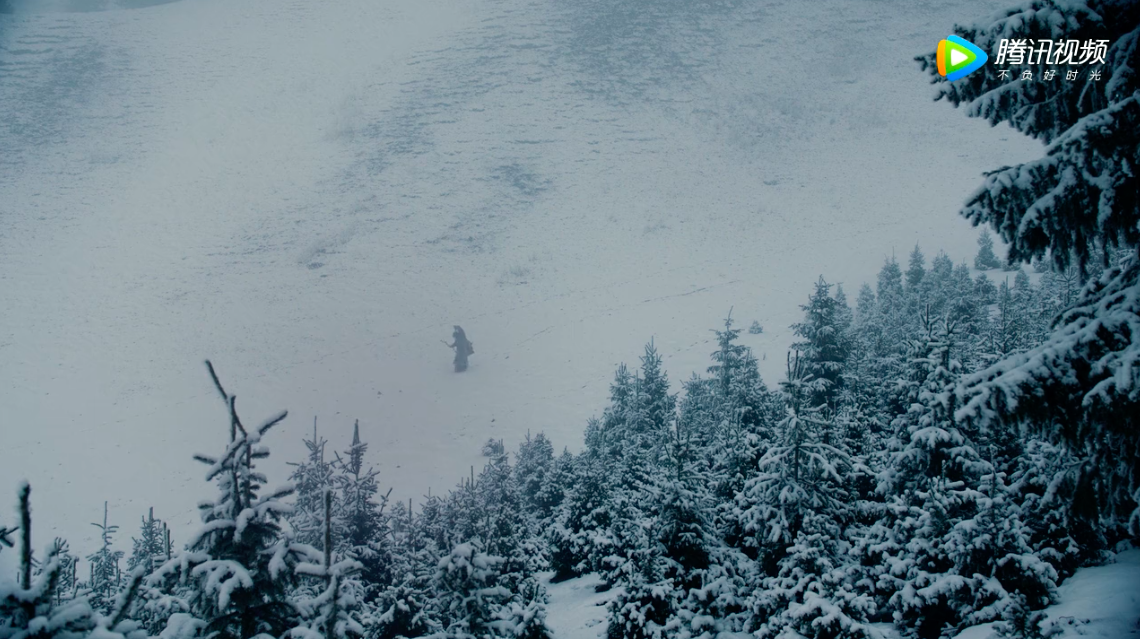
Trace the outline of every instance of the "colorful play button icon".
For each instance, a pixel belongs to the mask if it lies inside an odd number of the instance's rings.
[[[982,67],[988,58],[987,54],[981,49],[973,44],[955,35],[949,35],[946,39],[939,41],[937,49],[937,65],[939,74],[946,77],[948,81],[953,81],[963,77]]]

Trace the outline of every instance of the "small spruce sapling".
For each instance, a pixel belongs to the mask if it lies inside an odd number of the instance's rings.
[[[289,596],[297,582],[296,566],[312,557],[313,547],[294,542],[290,533],[282,527],[282,517],[292,510],[283,500],[295,491],[290,484],[263,492],[266,477],[256,469],[256,461],[267,458],[270,452],[260,443],[263,436],[287,417],[284,411],[255,428],[247,428],[237,414],[236,396],[226,393],[210,361],[206,362],[211,379],[226,405],[229,415],[229,442],[220,456],[195,455],[195,459],[210,467],[205,478],[217,486],[216,498],[199,503],[203,527],[188,540],[185,550],[176,553],[147,579],[147,586],[181,598],[188,612],[173,613],[167,621],[166,636],[177,637],[208,635],[216,639],[247,639],[264,633],[279,637],[292,629],[303,626],[305,620]]]
[[[979,237],[977,242],[979,249],[974,261],[974,268],[982,271],[995,269],[1002,266],[1001,262],[994,252],[994,241],[992,235],[987,228],[983,230]]]
[[[61,558],[66,552],[66,545],[57,539],[49,548],[37,571],[35,571],[31,543],[31,522],[30,487],[25,481],[19,490],[20,534],[20,551],[16,583],[11,583],[7,577],[0,578],[0,639],[145,639],[146,633],[141,631],[137,623],[127,618],[127,614],[137,593],[141,575],[133,575],[123,592],[112,602],[107,615],[101,615],[92,609],[85,597],[63,599],[59,594],[60,578],[65,566]],[[16,530],[4,529],[9,535]],[[10,541],[2,545],[12,546]]]
[[[119,563],[124,555],[124,551],[112,550],[113,536],[118,530],[118,525],[108,525],[108,503],[105,501],[103,523],[91,523],[100,530],[101,534],[102,548],[87,558],[91,567],[90,581],[88,585],[91,606],[104,614],[108,614],[114,605],[115,596],[121,584],[121,575]]]

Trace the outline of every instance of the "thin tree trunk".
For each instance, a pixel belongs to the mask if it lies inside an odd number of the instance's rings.
[[[30,589],[31,585],[32,559],[31,534],[30,493],[30,484],[26,483],[21,488],[19,495],[21,526],[21,585],[24,590]]]
[[[148,575],[154,571],[154,558],[155,554],[152,546],[148,551]],[[153,535],[155,532],[153,511],[153,507],[150,507],[148,516],[149,520],[148,526],[149,534]],[[151,539],[153,539],[152,535]]]
[[[326,639],[335,639],[335,630],[338,614],[338,580],[331,570],[332,550],[331,506],[332,498],[332,491],[326,488],[324,494],[325,520],[324,543],[324,559],[326,582],[331,595],[331,601],[329,618],[326,623],[325,634]]]

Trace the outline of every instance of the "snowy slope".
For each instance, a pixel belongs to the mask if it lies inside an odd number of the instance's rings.
[[[597,639],[605,636],[606,625],[606,603],[619,592],[615,590],[599,593],[594,588],[602,582],[597,575],[591,574],[585,576],[556,583],[545,583],[549,601],[547,612],[547,625],[552,631],[556,639]]]
[[[271,439],[270,478],[282,480],[316,414],[325,435],[344,446],[357,417],[385,482],[402,498],[446,489],[478,462],[478,444],[494,436],[514,444],[528,431],[545,430],[558,446],[578,447],[586,418],[601,411],[613,368],[653,337],[675,381],[707,366],[711,332],[731,306],[743,325],[759,319],[766,333],[749,337],[770,382],[778,376],[797,308],[820,273],[855,290],[893,252],[903,256],[916,241],[969,258],[975,234],[954,212],[985,170],[1030,157],[1036,144],[930,101],[931,88],[912,60],[962,21],[990,11],[990,3],[968,0],[930,7],[904,1],[737,2],[554,0],[345,0],[341,2],[186,0],[143,9],[0,15],[0,404],[5,410],[0,489],[31,479],[39,543],[59,533],[88,549],[103,499],[128,535],[149,504],[180,533],[195,522],[194,503],[208,493],[190,453],[216,450],[226,433],[225,418],[200,361],[210,356],[250,422],[287,407],[292,416]],[[468,374],[454,375],[443,340],[461,323],[477,348]]]

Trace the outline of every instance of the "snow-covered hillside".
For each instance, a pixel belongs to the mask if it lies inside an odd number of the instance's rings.
[[[201,363],[210,356],[251,421],[287,407],[291,417],[272,437],[271,480],[282,481],[316,415],[323,434],[343,448],[358,418],[383,482],[403,498],[446,489],[476,463],[481,442],[545,430],[558,446],[579,447],[586,418],[601,411],[613,369],[653,337],[675,381],[707,366],[713,329],[730,309],[745,324],[758,319],[766,332],[748,338],[771,382],[780,373],[792,323],[820,273],[853,289],[894,253],[904,255],[916,242],[967,259],[976,234],[954,213],[983,170],[1031,157],[1038,145],[931,102],[931,89],[911,58],[932,49],[956,22],[986,11],[987,2],[740,2],[541,0],[348,0],[341,2],[187,0],[141,9],[73,13],[29,10],[0,17],[0,405],[4,406],[0,483],[9,502],[20,477],[32,481],[39,539],[66,534],[77,548],[91,548],[103,500],[109,498],[112,521],[131,527],[150,505],[181,534],[196,520],[195,502],[211,492],[189,455],[216,449],[226,433],[226,416]],[[456,376],[442,344],[454,324],[462,324],[477,347],[470,372]]]
[[[557,583],[547,583],[546,586],[550,602],[547,615],[547,624],[558,639],[595,639],[605,636],[606,624],[606,605],[613,595],[613,591],[598,593],[595,588],[602,582],[596,575],[591,574]]]

